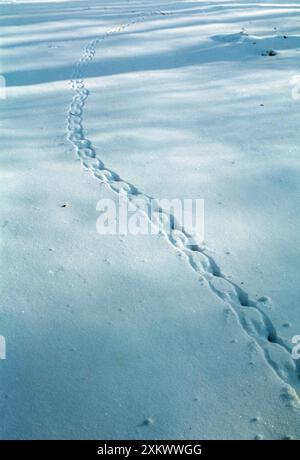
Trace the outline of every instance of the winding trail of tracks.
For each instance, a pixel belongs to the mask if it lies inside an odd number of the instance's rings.
[[[299,404],[298,395],[300,391],[300,366],[292,359],[290,346],[277,332],[275,327],[265,311],[264,304],[267,299],[263,297],[257,301],[251,299],[248,293],[226,276],[206,248],[197,242],[176,220],[173,214],[158,208],[159,213],[163,216],[165,227],[160,229],[170,245],[181,253],[190,266],[206,284],[216,297],[224,301],[234,314],[244,332],[256,347],[263,355],[268,365],[284,385],[283,390],[288,388],[290,398]],[[87,45],[75,66],[71,81],[74,94],[68,110],[67,121],[67,135],[83,165],[101,182],[106,184],[113,192],[121,193],[143,213],[146,207],[152,203],[153,198],[145,194],[130,183],[123,179],[115,172],[106,167],[97,154],[92,142],[85,136],[83,124],[84,119],[83,114],[85,105],[89,92],[84,82],[84,70],[94,57],[97,47],[112,34],[119,33],[126,29],[155,15],[166,15],[161,11],[155,11],[137,17],[126,23],[112,29],[92,41]]]

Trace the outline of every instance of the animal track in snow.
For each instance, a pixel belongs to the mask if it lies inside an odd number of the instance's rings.
[[[221,269],[204,246],[198,243],[176,220],[172,213],[166,213],[162,208],[156,209],[165,216],[161,231],[170,245],[178,251],[184,257],[191,267],[207,285],[215,296],[226,303],[233,313],[246,334],[262,353],[266,361],[275,374],[285,385],[282,391],[298,404],[298,398],[297,391],[300,392],[300,367],[292,358],[290,345],[279,336],[274,325],[264,310],[264,302],[260,300],[256,301],[251,299],[246,291],[224,275]],[[144,214],[145,205],[150,204],[153,199],[122,178],[115,172],[106,167],[102,161],[97,157],[96,151],[92,143],[85,135],[83,125],[83,111],[89,92],[84,83],[84,69],[94,57],[98,45],[112,35],[145,20],[149,17],[156,15],[167,15],[161,11],[155,11],[135,18],[127,23],[118,26],[91,41],[86,47],[81,57],[75,66],[71,81],[74,94],[68,110],[67,123],[67,135],[83,165],[102,183],[105,183],[114,193],[121,193]]]

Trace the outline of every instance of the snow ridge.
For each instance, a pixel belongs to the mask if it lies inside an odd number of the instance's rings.
[[[262,353],[267,363],[271,369],[284,385],[282,397],[295,403],[299,404],[300,384],[300,363],[293,361],[291,353],[291,347],[287,341],[279,336],[274,325],[264,310],[268,299],[263,297],[256,301],[251,299],[246,291],[224,275],[221,269],[205,247],[197,242],[176,220],[173,215],[158,207],[157,211],[164,217],[164,223],[161,232],[171,246],[181,254],[204,283],[208,286],[215,296],[225,302],[227,306],[234,315],[255,348]],[[154,15],[167,15],[161,11],[152,11],[114,28],[93,40],[87,45],[75,66],[71,81],[74,94],[68,110],[67,121],[67,135],[84,167],[90,170],[97,179],[108,186],[112,191],[123,194],[141,212],[145,214],[144,210],[153,199],[122,178],[115,172],[106,167],[102,161],[97,157],[95,149],[90,140],[85,137],[83,125],[83,111],[89,92],[84,83],[84,69],[93,58],[96,52],[96,47],[111,35],[117,33]],[[152,216],[151,223],[157,225]]]

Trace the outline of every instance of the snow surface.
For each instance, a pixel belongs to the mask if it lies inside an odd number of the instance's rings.
[[[242,1],[50,0],[1,2],[1,73],[6,79],[7,100],[1,100],[1,311],[0,332],[7,340],[7,359],[0,361],[1,439],[172,439],[239,439],[300,437],[299,364],[291,358],[291,337],[300,333],[299,296],[299,176],[298,145],[299,101],[291,94],[300,77],[298,73],[300,4],[282,0]],[[163,236],[102,236],[96,233],[97,203],[100,198],[119,199],[115,190],[121,188],[129,200],[134,200],[137,190],[141,198],[205,198],[205,245],[189,251],[183,234],[170,239]],[[83,140],[97,156],[95,160],[80,148]],[[267,50],[276,50],[276,56],[264,56]]]

